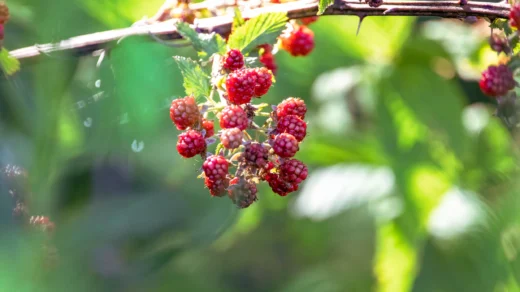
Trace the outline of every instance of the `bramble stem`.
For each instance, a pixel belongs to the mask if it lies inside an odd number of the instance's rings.
[[[373,16],[434,16],[444,18],[458,18],[463,19],[470,16],[483,17],[492,20],[500,18],[508,18],[510,5],[505,3],[479,2],[470,1],[465,5],[460,5],[459,1],[437,1],[385,1],[380,7],[370,7],[367,3],[356,1],[339,1],[334,5],[328,8],[323,15],[338,15]],[[182,38],[177,32],[173,23],[177,20],[170,20],[147,25],[142,25],[73,37],[58,43],[53,43],[23,48],[12,51],[11,55],[19,59],[24,59],[57,52],[70,51],[77,55],[85,55],[103,49],[109,49],[113,43],[125,37],[134,36],[145,36],[152,34],[167,40],[173,40]],[[287,12],[288,19],[295,19],[317,15],[318,3],[303,0],[288,3],[272,5],[243,12],[243,17],[248,18],[254,17],[262,13],[273,12]],[[226,34],[230,32],[233,15],[225,15],[197,20],[197,29],[203,32],[216,32],[220,34]]]

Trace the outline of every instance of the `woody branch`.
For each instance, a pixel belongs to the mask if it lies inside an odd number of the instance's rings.
[[[474,2],[471,1],[464,5],[457,1],[385,1],[380,7],[371,7],[365,3],[357,1],[337,1],[334,5],[327,8],[323,15],[349,15],[361,17],[374,16],[431,16],[445,18],[457,18],[464,19],[471,16],[485,18],[492,20],[500,18],[507,19],[510,7],[507,3]],[[57,52],[68,52],[79,55],[85,55],[101,49],[107,49],[112,43],[125,37],[134,36],[144,36],[152,34],[166,40],[173,40],[182,38],[173,24],[178,20],[173,19],[162,22],[135,26],[74,37],[59,42],[33,46],[14,50],[10,54],[19,59],[24,59]],[[277,4],[249,10],[243,12],[243,17],[248,18],[254,17],[262,13],[273,12],[286,12],[289,19],[296,19],[311,16],[315,16],[318,10],[318,2],[297,1],[283,4]],[[207,18],[197,19],[194,25],[202,32],[225,34],[230,32],[233,19],[233,15],[225,15]],[[193,4],[193,9],[207,8],[204,3]]]

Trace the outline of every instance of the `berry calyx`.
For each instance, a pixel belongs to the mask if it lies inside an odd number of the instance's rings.
[[[247,181],[243,178],[235,177],[230,182],[228,190],[228,195],[231,200],[240,208],[246,208],[248,207],[257,200],[257,188],[255,183]]]
[[[490,66],[483,72],[480,80],[479,85],[483,93],[489,96],[494,97],[502,96],[514,88],[516,83],[513,77],[513,74],[509,68],[505,65],[499,65],[497,66]]]
[[[223,130],[220,137],[221,141],[223,145],[226,149],[233,149],[238,148],[241,144],[242,146],[243,131],[236,127],[235,128],[227,129]]]
[[[234,49],[230,49],[225,55],[223,59],[223,67],[231,71],[236,71],[234,70],[241,69],[244,65],[244,58],[240,50]]]
[[[283,117],[278,121],[277,128],[278,133],[288,133],[294,136],[298,141],[302,141],[306,135],[306,128],[307,126],[305,122],[296,115],[288,115]]]
[[[509,22],[510,26],[515,28],[519,29],[520,21],[520,3],[516,3],[511,7],[509,17]]]
[[[290,97],[282,101],[277,107],[276,112],[278,119],[288,115],[295,115],[302,119],[304,119],[307,111],[307,108],[303,100],[299,98]]]
[[[273,149],[275,153],[279,156],[283,158],[289,158],[294,156],[299,149],[298,141],[297,140],[293,135],[287,133],[283,133],[276,136],[273,143]]]
[[[229,74],[225,82],[229,101],[230,102],[237,105],[245,104],[250,102],[255,93],[257,74],[255,70],[249,69],[239,69]]]
[[[198,122],[200,117],[200,113],[194,97],[192,96],[186,96],[188,97],[177,99],[172,101],[170,109],[170,118],[175,124],[178,130],[184,130],[194,125]]]
[[[266,94],[269,90],[272,84],[272,75],[268,68],[263,67],[261,68],[255,68],[251,70],[256,73],[255,90],[255,96],[262,96]]]
[[[262,168],[266,166],[268,162],[268,154],[269,150],[267,147],[262,144],[257,142],[252,142],[254,143],[247,144],[245,148],[244,155],[244,159],[246,163],[247,164],[251,166]]]
[[[249,125],[249,121],[246,113],[240,106],[231,105],[224,108],[220,114],[220,126],[224,129],[233,128],[237,127],[241,130],[245,130]]]
[[[299,184],[307,178],[308,172],[306,165],[302,162],[296,159],[289,159],[284,161],[280,167],[280,178],[288,183],[292,183]]]
[[[296,26],[289,34],[281,37],[281,47],[285,50],[289,52],[293,56],[305,56],[309,54],[313,50],[315,45],[314,40],[314,33],[310,29],[305,26]]]
[[[229,178],[218,179],[216,180],[210,180],[207,176],[205,179],[205,186],[209,189],[211,196],[222,197],[226,194],[226,191],[229,185]]]
[[[212,137],[214,134],[214,122],[213,120],[209,120],[203,119],[202,124],[202,128],[206,131],[204,137],[207,138]]]
[[[216,181],[225,179],[227,177],[228,173],[229,164],[225,157],[218,155],[213,155],[208,157],[203,164],[202,168],[204,172],[206,178],[212,181]]]
[[[191,158],[198,154],[204,153],[206,149],[206,142],[204,138],[200,132],[193,130],[189,130],[183,133],[178,136],[177,149],[180,155],[186,158]]]

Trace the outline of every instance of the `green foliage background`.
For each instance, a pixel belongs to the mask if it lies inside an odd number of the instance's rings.
[[[309,164],[310,175],[300,192],[281,199],[262,185],[257,204],[240,212],[227,199],[211,199],[201,180],[196,179],[201,162],[182,159],[175,150],[177,132],[168,117],[169,103],[173,97],[183,96],[182,77],[172,55],[196,57],[192,48],[171,48],[146,37],[127,38],[113,46],[100,67],[96,67],[97,58],[57,53],[22,62],[21,72],[0,80],[0,164],[15,163],[28,168],[32,193],[31,210],[34,215],[49,214],[57,226],[54,242],[58,250],[58,263],[51,268],[42,254],[41,240],[12,223],[8,193],[1,195],[0,248],[0,291],[391,291],[519,291],[520,207],[516,140],[493,114],[494,105],[480,94],[475,79],[484,66],[498,59],[487,50],[485,36],[463,22],[395,17],[367,18],[356,37],[357,17],[325,16],[312,26],[316,36],[316,50],[307,58],[293,58],[283,51],[275,56],[279,66],[276,84],[263,100],[274,104],[291,95],[304,98],[309,107],[309,133],[297,157]],[[51,0],[45,1],[7,0],[13,16],[7,26],[5,46],[9,49],[59,40],[76,35],[129,26],[144,15],[152,16],[162,0]]]

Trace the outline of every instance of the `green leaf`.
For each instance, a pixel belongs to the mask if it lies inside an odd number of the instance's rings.
[[[319,6],[318,15],[319,15],[323,14],[326,9],[331,5],[332,5],[334,1],[332,0],[320,0],[319,2]]]
[[[7,75],[11,75],[17,72],[20,68],[20,64],[18,60],[10,55],[8,49],[7,51],[4,47],[0,52],[0,64],[3,69]]]
[[[198,53],[201,58],[208,58],[214,54],[217,53],[221,54],[225,54],[226,50],[226,42],[219,34],[213,33],[209,34],[199,34],[199,38],[203,45],[203,51]]]
[[[234,13],[235,13],[234,16],[232,26],[232,31],[234,31],[246,23],[243,17],[242,16],[240,9],[239,10],[236,6]]]
[[[382,225],[378,228],[377,235],[377,242],[374,272],[378,281],[377,291],[385,292],[388,291],[409,291],[412,285],[417,263],[417,251],[415,247],[409,243],[394,223],[387,223]]]
[[[203,58],[207,58],[215,53],[219,53],[223,54],[226,50],[226,45],[224,39],[219,35],[215,33],[207,34],[199,34],[192,28],[188,24],[183,22],[176,23],[177,31],[184,37],[188,39],[192,42],[193,47],[199,52],[199,56]]]
[[[495,29],[499,29],[504,31],[506,35],[511,35],[513,32],[509,24],[508,20],[501,19],[497,19],[490,24],[490,28]]]
[[[263,14],[251,19],[237,29],[230,35],[228,43],[231,48],[240,49],[243,53],[247,53],[261,44],[270,43],[268,44],[274,43],[283,30],[288,19],[285,12],[280,12],[276,13],[269,13]]]
[[[184,79],[184,83],[183,83],[186,93],[186,94],[195,96],[197,98],[207,96],[209,95],[211,89],[209,76],[205,73],[197,63],[191,59],[179,56],[174,56],[174,59],[177,63],[180,69]]]

